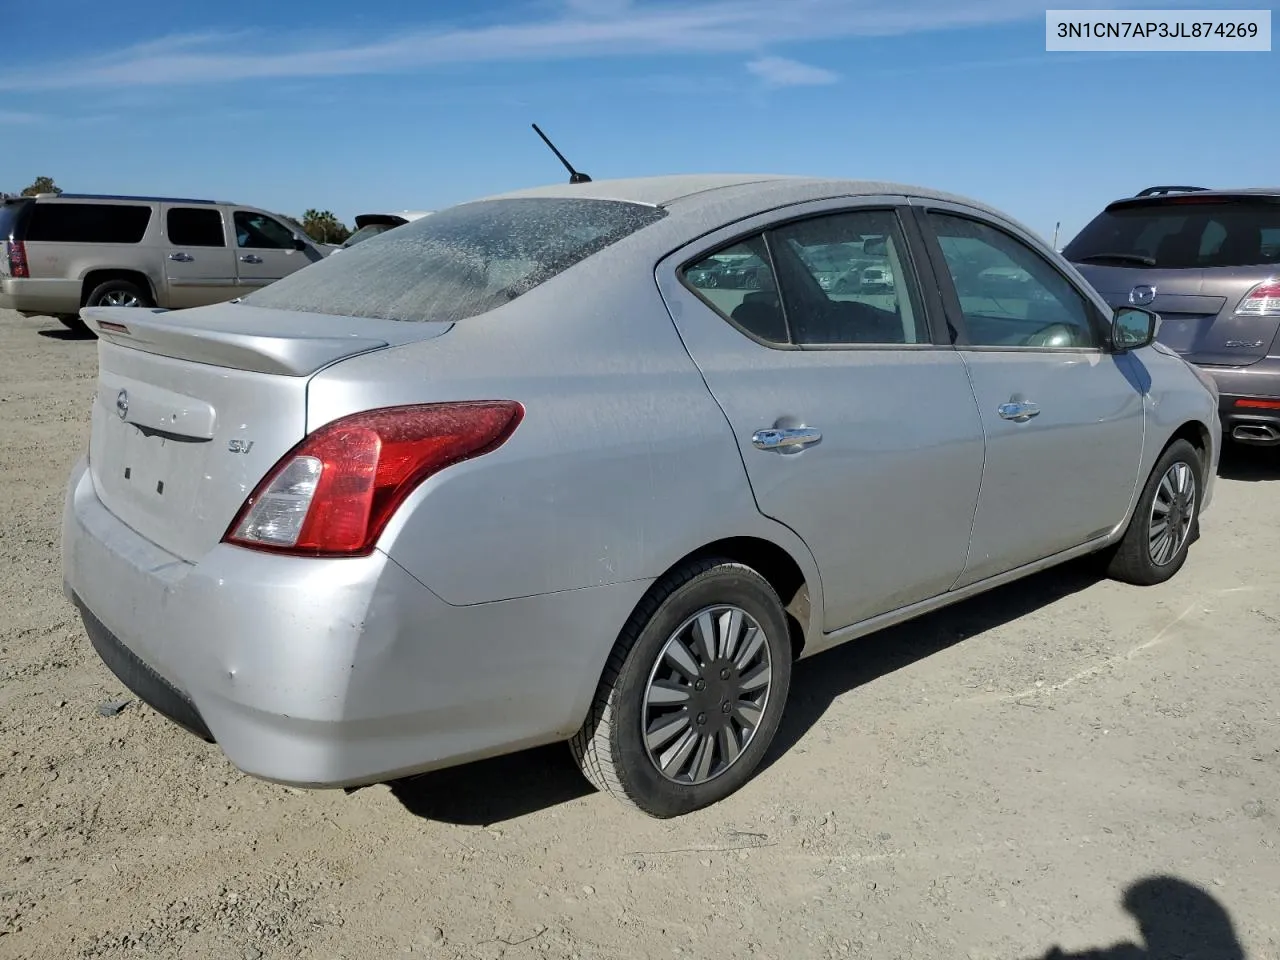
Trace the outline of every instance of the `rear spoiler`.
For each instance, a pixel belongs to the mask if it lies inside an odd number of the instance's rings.
[[[379,224],[389,224],[397,226],[403,225],[409,221],[404,217],[394,214],[361,214],[354,217],[354,222],[357,229],[361,229],[365,226]]]
[[[159,315],[171,312],[160,308],[90,307],[81,309],[80,316],[99,339],[145,352],[222,367],[287,376],[306,376],[339,359],[387,347],[389,339],[351,336],[349,332],[350,320],[309,316],[306,323],[299,321],[297,332],[264,329],[253,322],[261,317],[256,311],[246,311],[243,323],[230,323],[227,313],[219,313],[219,327],[199,325],[202,318],[184,310],[182,319],[170,322]],[[315,327],[332,326],[332,336]]]

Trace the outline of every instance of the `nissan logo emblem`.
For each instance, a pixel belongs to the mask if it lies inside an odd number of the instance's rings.
[[[128,413],[129,407],[129,400],[127,390],[121,389],[118,394],[116,401],[116,411],[121,419],[125,419]]]
[[[1150,304],[1154,301],[1157,292],[1155,286],[1145,285],[1138,285],[1133,288],[1129,295],[1129,301],[1132,305],[1141,306],[1146,306]]]

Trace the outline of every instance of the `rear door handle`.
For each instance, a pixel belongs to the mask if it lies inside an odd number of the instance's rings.
[[[1040,410],[1038,404],[1026,401],[1013,401],[1003,404],[997,409],[1001,418],[1017,422],[1024,422],[1040,414]]]
[[[240,257],[241,262],[252,264],[259,264],[263,263],[263,259],[256,255],[248,254]]]
[[[752,443],[757,449],[770,450],[802,446],[818,442],[821,438],[821,433],[816,429],[806,427],[802,428],[756,430],[752,437]]]
[[[181,262],[192,262],[195,258],[185,252],[177,252],[169,255],[168,259],[172,261]]]

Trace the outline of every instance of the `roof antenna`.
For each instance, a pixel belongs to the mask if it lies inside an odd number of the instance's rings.
[[[552,151],[568,171],[570,175],[570,184],[592,183],[591,177],[584,173],[578,172],[560,152],[538,126],[535,122],[532,126],[534,130]]]

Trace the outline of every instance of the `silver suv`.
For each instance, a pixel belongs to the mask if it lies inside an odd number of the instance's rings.
[[[7,199],[0,203],[0,306],[28,316],[52,315],[72,329],[84,329],[78,313],[84,306],[132,306],[180,309],[230,300],[275,281],[327,256],[333,248],[312,242],[295,222],[256,208],[223,202],[168,198],[60,194]]]
[[[1157,186],[1107,206],[1062,252],[1113,306],[1132,305],[1150,308],[1163,318],[1157,339],[1212,376],[1218,385],[1224,434],[1239,442],[1267,446],[1280,444],[1280,252],[1280,189],[1225,190],[1183,186]]]

